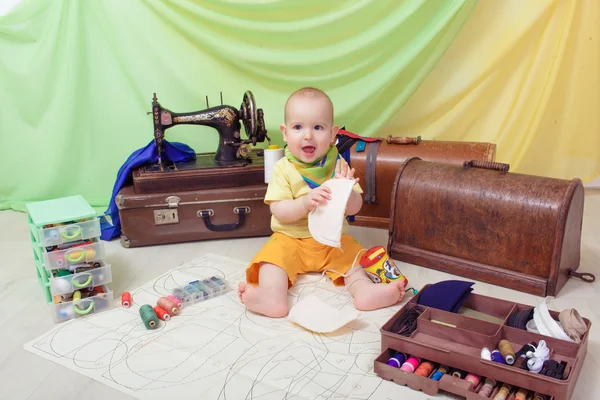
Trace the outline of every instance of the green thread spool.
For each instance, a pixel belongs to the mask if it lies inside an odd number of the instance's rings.
[[[146,303],[145,305],[141,306],[139,310],[140,315],[142,320],[144,324],[147,329],[155,329],[158,327],[159,321],[158,317],[152,307]]]

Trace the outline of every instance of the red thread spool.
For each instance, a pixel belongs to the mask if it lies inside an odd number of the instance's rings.
[[[162,297],[158,300],[157,304],[158,306],[167,311],[170,316],[172,316],[176,315],[179,311],[179,309],[175,303],[167,298],[168,297]]]
[[[154,309],[155,312],[160,319],[164,321],[170,320],[171,317],[166,310],[165,310],[159,306],[155,306]]]
[[[122,306],[126,308],[129,308],[131,305],[131,294],[128,292],[123,292],[122,295]]]
[[[472,383],[474,388],[480,383],[481,379],[481,377],[477,375],[470,373],[469,372],[465,378],[465,380]]]

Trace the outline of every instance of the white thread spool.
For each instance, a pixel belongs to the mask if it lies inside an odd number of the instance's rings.
[[[284,149],[276,145],[271,145],[266,149],[264,151],[264,163],[265,183],[269,183],[274,166],[277,161],[284,157]]]

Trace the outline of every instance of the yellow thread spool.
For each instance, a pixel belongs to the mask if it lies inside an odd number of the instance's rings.
[[[504,339],[499,342],[499,349],[507,364],[510,365],[514,364],[516,355],[509,341],[505,339]]]
[[[387,254],[383,246],[376,246],[368,250],[360,259],[359,263],[373,282],[378,283],[390,283],[397,280],[403,280],[405,284],[405,288],[408,284],[408,280],[401,272]]]
[[[493,400],[506,400],[506,399],[510,392],[512,388],[512,385],[511,385],[504,383],[497,393],[494,397]]]

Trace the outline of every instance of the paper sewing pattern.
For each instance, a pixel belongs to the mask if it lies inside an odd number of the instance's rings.
[[[343,311],[332,307],[327,304],[314,295],[310,295],[305,297],[294,306],[289,312],[288,319],[301,326],[314,332],[321,333],[326,333],[333,332],[341,328],[357,318],[360,313],[356,310],[353,311],[349,310]]]
[[[114,309],[58,325],[46,333],[24,345],[26,350],[138,399],[183,399],[191,397],[212,400],[244,399],[248,400],[287,399],[304,400],[344,399],[363,400],[383,400],[404,395],[425,400],[429,396],[381,379],[373,371],[373,361],[381,352],[380,327],[398,311],[399,305],[380,310],[361,313],[357,319],[331,334],[319,334],[307,331],[284,319],[273,319],[260,316],[246,310],[234,292],[183,309],[181,314],[166,322],[161,321],[158,330],[145,330],[138,313],[141,304],[151,304],[174,288],[193,280],[216,276],[227,280],[233,288],[245,278],[245,262],[211,254],[207,255],[168,272],[132,291],[133,306],[125,310],[116,299]],[[319,276],[302,275],[288,293],[292,305],[309,295],[314,295],[338,310],[353,310],[352,297],[345,288],[335,286]]]
[[[322,184],[331,189],[331,198],[326,205],[319,205],[312,211],[308,214],[308,226],[312,237],[317,241],[325,245],[338,248],[342,245],[340,242],[341,238],[346,206],[355,183],[355,179],[330,179]]]

